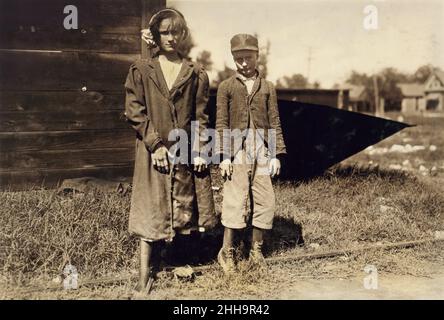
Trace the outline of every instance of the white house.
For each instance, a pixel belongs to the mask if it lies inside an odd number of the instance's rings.
[[[402,94],[401,112],[406,113],[410,113],[422,111],[426,111],[426,104],[424,88],[424,84],[414,83],[401,83],[397,85],[400,89]]]
[[[444,72],[440,70],[435,70],[430,76],[425,83],[424,91],[425,95],[426,105],[426,111],[437,111],[444,112]]]

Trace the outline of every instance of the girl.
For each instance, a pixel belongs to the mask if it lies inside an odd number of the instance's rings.
[[[180,49],[189,35],[185,19],[181,13],[173,9],[164,9],[155,14],[151,19],[148,30],[143,30],[142,37],[151,48],[152,54],[150,58],[136,61],[130,68],[125,85],[126,90],[125,113],[127,120],[136,131],[136,152],[129,224],[129,231],[140,238],[140,273],[137,291],[149,291],[158,262],[160,248],[164,240],[171,240],[176,233],[187,234],[198,229],[207,229],[214,226],[216,221],[210,178],[205,160],[199,157],[194,157],[193,165],[172,163],[170,149],[177,141],[169,141],[169,134],[175,129],[183,129],[191,137],[191,121],[199,121],[199,129],[203,130],[208,126],[209,114],[207,106],[209,82],[207,74],[200,66],[183,58]]]

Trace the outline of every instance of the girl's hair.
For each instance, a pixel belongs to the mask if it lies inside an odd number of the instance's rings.
[[[160,11],[153,15],[149,23],[149,28],[153,36],[155,43],[159,45],[160,37],[159,28],[160,24],[164,19],[171,18],[172,22],[172,28],[180,32],[182,36],[181,39],[183,41],[189,38],[189,30],[186,23],[184,16],[178,10],[170,8],[160,10]]]

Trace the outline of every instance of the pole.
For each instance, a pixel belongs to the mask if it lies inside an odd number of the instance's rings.
[[[374,91],[375,105],[375,115],[378,116],[380,115],[380,107],[379,94],[379,90],[377,80],[377,75],[375,74],[374,73],[373,78]]]
[[[312,47],[309,47],[308,57],[307,61],[308,59],[307,68],[307,85],[311,84],[310,83],[309,81],[310,77],[310,72],[312,56]]]

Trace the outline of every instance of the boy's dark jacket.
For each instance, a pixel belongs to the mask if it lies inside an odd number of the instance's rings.
[[[249,97],[246,87],[238,74],[236,74],[220,83],[217,93],[217,106],[216,127],[219,137],[218,153],[233,157],[236,150],[234,150],[236,139],[242,139],[241,135],[231,138],[231,142],[231,148],[227,145],[230,141],[227,139],[223,139],[223,129],[240,129],[241,132],[248,127],[248,106],[250,108],[252,119],[256,129],[264,129],[265,136],[263,137],[266,146],[268,141],[268,129],[275,129],[276,133],[276,155],[286,154],[286,150],[283,138],[278,109],[276,91],[274,85],[269,81],[259,75],[254,83],[252,91]],[[229,149],[230,155],[226,154]]]

